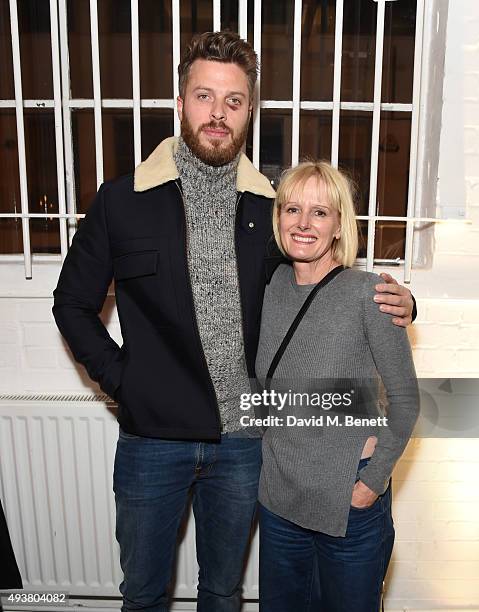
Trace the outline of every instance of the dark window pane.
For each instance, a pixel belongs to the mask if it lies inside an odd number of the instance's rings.
[[[108,0],[98,0],[98,18],[101,78],[101,92],[102,98],[121,98],[132,99],[132,66],[131,43],[131,0],[116,0],[112,2]]]
[[[200,33],[213,30],[213,9],[211,0],[180,0],[180,10],[181,54],[182,54],[194,35]]]
[[[262,5],[262,40],[261,63],[261,98],[273,100],[290,100],[292,96],[293,37],[294,17],[294,2],[278,2],[274,0],[263,0]]]
[[[374,96],[375,43],[376,31],[377,3],[370,0],[345,0],[344,6],[342,65],[341,100],[346,101],[372,101]]]
[[[397,221],[377,221],[375,228],[375,236],[374,259],[377,264],[378,260],[391,260],[404,259],[405,245],[406,223]],[[358,220],[359,234],[359,241],[358,258],[367,258],[368,221]]]
[[[310,0],[303,3],[301,65],[301,100],[331,100],[333,95],[334,52],[335,36],[335,0]]]
[[[75,185],[76,211],[79,213],[85,213],[91,203],[96,191],[96,166],[95,143],[94,114],[92,109],[83,109],[81,110],[76,110],[72,112],[72,131]]]
[[[332,113],[329,111],[301,111],[300,116],[300,158],[324,159],[330,161],[331,157],[332,133]]]
[[[31,249],[33,253],[42,254],[59,254],[61,251],[60,243],[59,222],[59,218],[34,218],[29,220],[30,228],[30,235]]]
[[[140,65],[141,93],[142,98],[173,98],[172,34],[172,27],[171,4],[170,0],[142,0],[139,4]]]
[[[251,161],[253,161],[253,119],[251,118],[249,122],[248,128],[248,132],[245,145],[244,148],[244,152]]]
[[[16,118],[15,109],[0,109],[0,212],[19,213],[21,212],[18,153],[16,123]]]
[[[68,0],[67,7],[68,35],[69,51],[71,96],[74,98],[93,98],[93,93],[91,47],[90,12],[89,5],[89,0]]]
[[[26,156],[28,190],[29,202],[29,213],[58,213],[58,191],[56,161],[55,129],[54,124],[54,110],[47,110],[25,109],[24,114]]]
[[[18,15],[23,96],[25,99],[40,98],[49,99],[53,98],[52,64],[51,51],[50,18],[49,3],[44,0],[18,0]]]
[[[358,253],[357,258],[367,258],[367,246],[368,226],[368,222],[363,220],[358,220]]]
[[[371,153],[372,123],[372,114],[367,112],[349,111],[342,111],[340,115],[339,150],[339,166],[348,171],[357,188],[356,200],[357,214],[363,215],[368,214]]]
[[[406,223],[395,221],[377,221],[376,226],[375,244],[374,255],[375,259],[383,259],[392,260],[404,258],[405,248]]]
[[[141,120],[142,146],[142,160],[146,159],[150,154],[159,144],[164,139],[173,135],[173,111],[169,109],[142,109]]]
[[[0,218],[0,254],[16,254],[23,253],[23,245],[22,224],[21,219]]]
[[[247,39],[253,46],[254,38],[254,20],[255,4],[255,0],[248,0],[247,5]],[[239,30],[234,30],[237,31]]]
[[[381,121],[378,166],[378,182],[377,195],[379,215],[396,216],[406,216],[407,212],[409,177],[410,149],[411,123],[411,114],[400,112],[386,112],[381,114]]]
[[[238,2],[233,2],[230,0],[221,0],[221,30],[229,30],[234,32],[238,32]],[[249,14],[249,5],[248,7],[248,22],[250,22],[252,18]]]
[[[291,145],[292,123],[291,111],[287,110],[280,110],[266,109],[261,112],[261,124],[260,129],[261,133],[260,154],[260,171],[264,174],[272,181],[274,186],[277,186],[278,180],[280,175],[283,170],[291,166]]]
[[[399,103],[412,103],[414,59],[416,13],[417,0],[402,0],[398,2],[390,2],[386,3],[383,63],[382,102]]]
[[[130,173],[134,170],[134,154],[133,115],[132,110],[107,109],[103,109],[102,115],[103,127],[104,176],[104,180],[109,180]]]
[[[54,117],[54,110],[46,110],[26,109],[24,115],[27,176],[29,207],[29,213],[58,213],[58,189],[56,165],[56,155]],[[58,219],[30,219],[31,244],[32,252],[37,253],[60,253]]]
[[[10,20],[9,4],[8,0],[0,0],[0,56],[2,59],[2,74],[0,80],[0,99],[13,99],[15,96],[14,91],[13,68],[12,52],[11,39]]]

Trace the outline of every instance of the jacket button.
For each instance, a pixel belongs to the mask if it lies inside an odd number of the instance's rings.
[[[254,222],[250,221],[248,224],[249,229],[250,228],[254,228],[255,225]]]

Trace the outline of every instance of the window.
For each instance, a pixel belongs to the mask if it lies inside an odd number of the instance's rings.
[[[411,263],[413,230],[418,217],[414,201],[416,177],[424,0],[240,0],[236,3],[223,0],[91,0],[15,0],[0,0],[0,45],[4,66],[0,87],[0,257],[13,256],[24,258],[27,279],[32,273],[32,259],[64,257],[78,223],[101,181],[130,172],[166,136],[180,132],[174,102],[177,91],[177,65],[181,51],[194,33],[223,27],[234,29],[253,43],[260,57],[259,101],[245,151],[274,185],[283,169],[305,157],[326,158],[348,171],[357,183],[357,205],[362,241],[359,255],[371,270],[374,263]],[[9,5],[16,11],[10,16]]]

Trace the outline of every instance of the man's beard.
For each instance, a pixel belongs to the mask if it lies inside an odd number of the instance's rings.
[[[249,120],[246,121],[241,131],[235,136],[230,128],[225,125],[222,121],[218,122],[212,121],[209,123],[201,125],[195,134],[184,110],[181,125],[181,135],[184,141],[194,155],[206,164],[217,167],[227,164],[233,160],[241,149],[247,137]],[[226,130],[232,137],[231,141],[227,146],[223,145],[221,138],[215,138],[210,140],[210,146],[205,146],[201,144],[199,135],[204,128],[213,128]]]

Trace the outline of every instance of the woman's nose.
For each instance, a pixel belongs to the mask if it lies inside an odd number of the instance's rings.
[[[302,230],[303,230],[309,227],[309,217],[307,213],[303,212],[298,220],[298,228]]]

